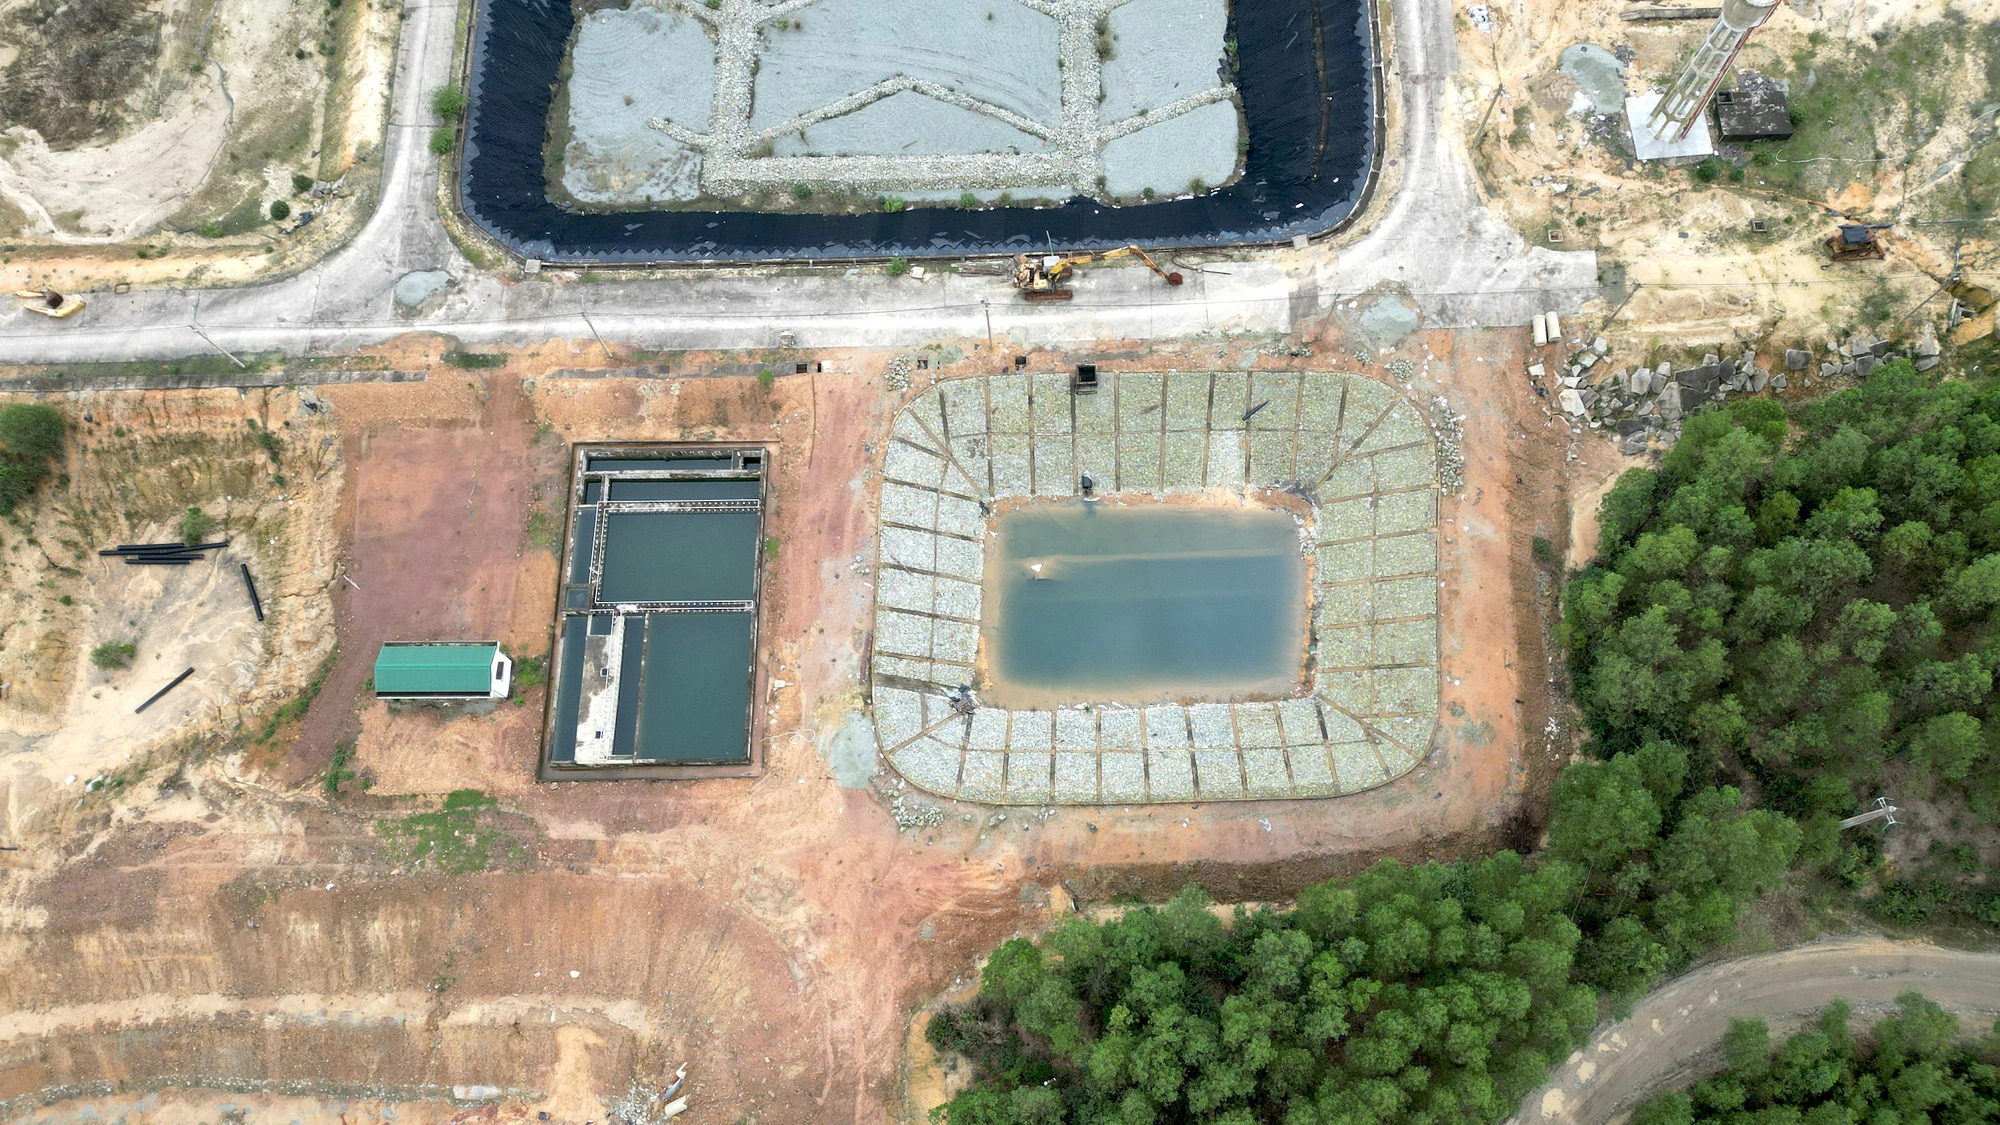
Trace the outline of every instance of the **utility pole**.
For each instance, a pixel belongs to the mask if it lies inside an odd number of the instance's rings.
[[[1878,797],[1875,809],[1841,820],[1838,827],[1842,830],[1878,821],[1884,822],[1885,827],[1897,825],[1894,814],[1901,810],[1889,803],[1887,797]]]

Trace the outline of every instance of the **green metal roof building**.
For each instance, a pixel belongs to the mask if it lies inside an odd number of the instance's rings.
[[[433,700],[505,698],[509,692],[512,661],[501,651],[496,641],[472,642],[386,642],[379,651],[374,670],[374,691],[378,699],[406,699]]]

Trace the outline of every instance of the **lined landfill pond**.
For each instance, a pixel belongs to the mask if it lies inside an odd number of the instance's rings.
[[[1064,0],[951,0],[918,20],[861,0],[775,6],[756,0],[595,10],[580,25],[569,0],[480,0],[474,34],[460,198],[469,217],[519,255],[551,262],[587,263],[782,260],[993,254],[1049,245],[1064,249],[1236,245],[1323,234],[1365,205],[1382,138],[1377,30],[1366,0],[1273,0],[1222,7],[1224,0],[1128,0],[1103,11]],[[841,208],[757,210],[794,195],[853,203]]]
[[[557,610],[554,690],[548,717],[541,776],[545,779],[699,776],[753,771],[757,760],[750,700],[756,674],[755,651],[763,517],[764,457],[761,448],[620,447],[579,449],[574,473],[564,578]]]
[[[981,629],[990,658],[984,697],[992,703],[1049,706],[1097,700],[1145,704],[1193,694],[1208,699],[1287,695],[1300,684],[1308,593],[1299,529],[1290,513],[1260,508],[1155,506],[1131,507],[1078,500],[1014,509],[997,518],[989,579],[993,594]]]

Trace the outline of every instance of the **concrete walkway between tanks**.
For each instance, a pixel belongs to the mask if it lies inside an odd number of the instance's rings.
[[[449,79],[456,7],[447,0],[413,0],[399,48],[380,207],[352,243],[293,278],[229,291],[154,289],[92,294],[90,309],[74,322],[54,322],[19,311],[0,310],[0,354],[13,363],[99,362],[205,353],[214,348],[316,355],[363,347],[415,330],[448,333],[467,343],[515,344],[592,336],[656,350],[770,347],[788,330],[800,347],[901,346],[947,337],[1008,336],[1017,344],[1058,346],[1106,338],[1169,338],[1216,330],[1285,331],[1380,286],[1408,293],[1428,327],[1519,325],[1548,308],[1572,313],[1598,292],[1596,254],[1534,247],[1479,202],[1453,121],[1465,117],[1448,80],[1458,65],[1452,7],[1429,0],[1395,0],[1387,26],[1396,44],[1389,66],[1404,143],[1390,152],[1400,186],[1366,235],[1351,244],[1220,264],[1170,291],[1141,269],[1093,271],[1073,301],[1057,307],[1023,305],[1006,279],[933,272],[928,279],[890,278],[876,270],[764,277],[685,275],[582,284],[556,273],[509,282],[474,269],[449,241],[435,211],[439,165],[425,144],[433,124],[426,94]],[[452,278],[430,312],[399,317],[391,291],[411,271],[444,270]]]
[[[1960,1017],[1967,1032],[1981,1031],[2000,1015],[2000,953],[1949,950],[1925,944],[1871,938],[1816,943],[1776,953],[1732,960],[1701,968],[1658,989],[1639,1002],[1628,1017],[1604,1029],[1559,1068],[1556,1079],[1525,1099],[1515,1125],[1606,1125],[1626,1115],[1647,1097],[1697,1079],[1721,1066],[1721,1040],[1732,1018],[1760,1017],[1770,1025],[1774,1042],[1804,1027],[1835,997],[1849,1000],[1857,1027],[1894,1013],[1898,995],[1913,988]]]

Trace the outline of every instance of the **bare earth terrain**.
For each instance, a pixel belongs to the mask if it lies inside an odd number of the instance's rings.
[[[1570,750],[1544,733],[1553,704],[1544,651],[1547,578],[1531,560],[1531,537],[1565,537],[1567,463],[1543,404],[1518,374],[1526,347],[1519,331],[1434,332],[1403,336],[1366,369],[1402,372],[1413,400],[1462,415],[1466,489],[1442,508],[1444,729],[1431,756],[1403,781],[1342,801],[1036,812],[941,804],[939,824],[900,832],[891,810],[928,807],[879,764],[868,788],[841,789],[820,750],[864,702],[859,675],[871,601],[867,568],[887,425],[906,394],[886,387],[887,352],[815,352],[826,370],[761,387],[739,357],[677,356],[672,377],[618,377],[596,348],[555,341],[470,372],[438,363],[441,342],[411,337],[386,353],[396,368],[428,367],[427,382],[319,387],[312,442],[334,466],[310,510],[337,541],[300,603],[333,623],[339,652],[303,722],[267,723],[268,708],[237,708],[193,749],[184,723],[151,733],[157,764],[73,807],[25,819],[5,886],[0,1087],[9,1114],[56,1122],[99,1110],[167,1122],[220,1101],[301,1121],[408,1111],[437,1121],[450,1099],[596,1121],[633,1088],[655,1093],[687,1061],[690,1122],[888,1120],[900,1114],[908,1013],[970,974],[999,939],[1038,929],[1073,903],[1165,894],[1198,880],[1224,901],[1277,899],[1381,855],[1465,855],[1533,837],[1520,812]],[[569,441],[759,439],[775,448],[770,533],[781,542],[766,607],[767,774],[754,781],[535,784],[542,687],[476,710],[386,709],[365,691],[375,646],[384,637],[498,637],[519,656],[545,654],[556,573],[546,522],[560,516]],[[1354,368],[1355,330],[1340,314],[1314,325],[1311,357],[1257,339],[1158,345],[1106,340],[1092,355],[1111,368]],[[499,802],[448,824],[426,856],[407,846],[447,791],[476,788]],[[930,378],[989,368],[995,357],[965,341],[924,349]],[[289,660],[310,672],[327,650],[298,638],[245,663],[254,680]],[[107,396],[82,396],[68,408],[102,410]],[[1036,352],[1031,365],[1060,368],[1066,357]],[[329,793],[328,768],[354,771]],[[178,603],[134,605],[141,618]]]

